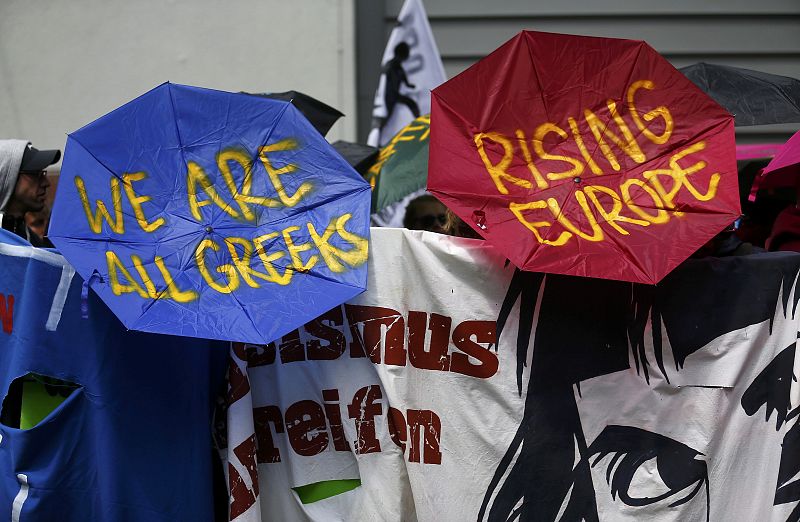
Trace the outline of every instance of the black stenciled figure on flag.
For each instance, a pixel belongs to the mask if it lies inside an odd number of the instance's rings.
[[[690,358],[734,332],[768,320],[776,347],[796,335],[792,327],[772,328],[778,321],[792,321],[800,296],[797,284],[800,256],[785,256],[768,263],[725,259],[726,269],[721,271],[718,261],[692,261],[689,267],[673,272],[661,285],[653,286],[515,271],[497,320],[498,341],[519,302],[516,349],[517,383],[519,394],[527,386],[523,418],[486,491],[478,517],[478,521],[588,521],[674,518],[677,509],[694,520],[713,520],[714,485],[709,483],[719,448],[709,450],[710,442],[662,420],[658,427],[670,433],[656,433],[623,421],[636,422],[636,412],[657,414],[669,410],[665,417],[682,423],[702,425],[695,394],[713,394],[705,386],[673,387],[685,394],[652,392],[652,387],[680,379],[673,371],[719,376],[732,371],[741,397],[729,411],[753,415],[763,407],[778,413],[777,427],[786,426],[799,410],[788,402],[794,347],[765,353],[766,361],[746,370],[753,377],[739,378],[740,366],[721,367],[719,357]],[[784,438],[774,505],[796,503],[800,498],[792,478],[800,471],[797,423]],[[797,505],[786,521],[800,521]],[[721,389],[715,397],[725,400],[731,395]],[[726,481],[737,481],[728,467]],[[713,423],[704,432],[713,433]]]
[[[400,103],[406,106],[412,113],[415,119],[420,116],[420,111],[416,102],[409,97],[400,93],[400,89],[403,84],[412,89],[416,87],[409,82],[404,69],[401,63],[408,59],[410,54],[410,46],[405,42],[400,42],[395,46],[393,58],[387,62],[382,71],[386,79],[384,97],[386,109],[386,122],[390,119],[397,104]]]

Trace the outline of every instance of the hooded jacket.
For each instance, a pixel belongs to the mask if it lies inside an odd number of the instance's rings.
[[[29,143],[27,140],[7,139],[5,140],[0,140],[0,213],[4,212],[7,205],[12,195],[13,195],[24,153]]]
[[[6,208],[15,190],[24,153],[30,143],[26,140],[10,139],[0,140],[0,227],[10,231],[30,242],[33,246],[42,247],[53,247],[52,243],[46,238],[42,238],[35,234],[27,227],[24,216],[14,217],[5,214]]]

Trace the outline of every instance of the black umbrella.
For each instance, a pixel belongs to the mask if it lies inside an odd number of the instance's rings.
[[[788,77],[734,67],[704,63],[703,62],[679,69],[690,80],[727,110],[735,116],[735,125],[740,126],[787,123],[800,123],[800,80]]]
[[[372,147],[367,145],[339,140],[332,144],[335,149],[342,155],[353,168],[363,176],[374,163],[377,158],[379,152],[378,148]]]
[[[285,101],[290,101],[312,124],[321,135],[325,136],[330,129],[339,118],[345,116],[340,111],[304,93],[293,90],[279,93],[258,93],[254,95],[258,96]]]

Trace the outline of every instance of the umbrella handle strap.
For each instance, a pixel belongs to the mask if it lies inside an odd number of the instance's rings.
[[[81,315],[82,319],[88,319],[89,315],[88,296],[89,289],[93,281],[96,280],[102,281],[102,277],[97,270],[94,270],[90,277],[82,283],[81,298]]]
[[[763,184],[764,178],[763,170],[758,172],[753,181],[750,192],[748,196],[748,201],[752,203],[756,201],[757,194]]]

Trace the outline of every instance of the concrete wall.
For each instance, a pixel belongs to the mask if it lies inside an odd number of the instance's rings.
[[[752,69],[800,78],[800,0],[504,0],[498,1],[474,0],[423,0],[448,76],[452,77],[524,29],[645,40],[678,67],[703,61]],[[736,130],[741,141],[781,141],[798,129],[800,125],[745,127]],[[362,0],[381,5],[372,7],[369,14],[372,18],[383,17],[384,45],[404,0]],[[362,19],[368,17],[360,12],[357,27],[360,39],[364,37]],[[371,97],[365,103],[359,97],[359,110],[370,111]],[[359,75],[362,75],[362,61],[359,57]],[[359,79],[359,86],[370,79]]]
[[[232,91],[277,92],[295,89],[315,97],[348,114],[330,131],[329,139],[355,139],[355,48],[353,0],[134,0],[0,0],[0,137],[28,138],[41,148],[63,148],[68,133],[163,82],[168,81]]]

